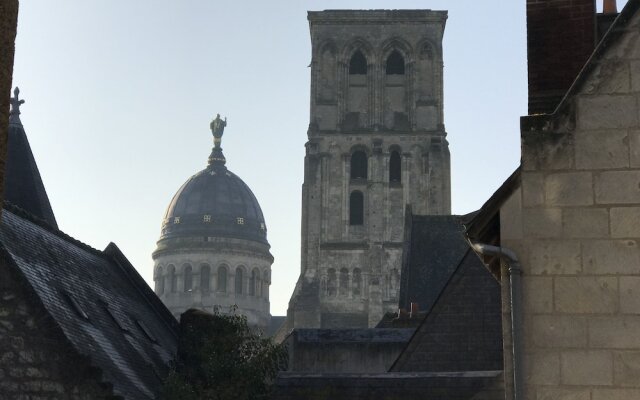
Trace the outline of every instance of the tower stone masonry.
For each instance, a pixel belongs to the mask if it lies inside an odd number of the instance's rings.
[[[342,328],[375,326],[385,312],[397,310],[400,281],[405,208],[410,205],[416,214],[450,214],[450,159],[443,119],[443,78],[442,41],[447,15],[446,11],[415,10],[329,10],[308,13],[312,44],[310,122],[306,147],[302,193],[302,217],[301,274],[289,304],[287,328]]]

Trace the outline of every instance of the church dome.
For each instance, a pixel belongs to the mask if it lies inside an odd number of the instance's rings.
[[[163,222],[160,240],[185,237],[218,238],[223,237],[249,240],[268,244],[266,237],[266,226],[262,211],[256,198],[248,186],[236,175],[225,167],[226,162],[218,141],[209,158],[209,164],[207,168],[195,174],[182,185],[174,196],[166,211]]]

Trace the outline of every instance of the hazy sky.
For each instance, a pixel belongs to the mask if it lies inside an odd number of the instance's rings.
[[[444,38],[445,120],[451,152],[453,213],[463,214],[477,209],[519,164],[519,116],[526,114],[525,0],[353,1],[278,1],[58,0],[21,0],[13,84],[18,85],[25,100],[21,116],[61,230],[101,250],[112,240],[120,247],[148,283],[152,283],[152,252],[159,236],[161,219],[171,198],[184,181],[206,166],[212,143],[209,121],[218,113],[229,118],[223,141],[227,166],[251,187],[262,207],[275,260],[272,273],[271,314],[283,315],[299,273],[301,189],[309,105],[310,42],[305,11],[341,8],[425,8],[450,11]]]

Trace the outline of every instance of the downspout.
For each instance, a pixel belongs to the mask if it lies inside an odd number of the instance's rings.
[[[515,253],[507,248],[478,243],[473,243],[469,241],[470,246],[479,254],[490,256],[497,256],[508,265],[510,284],[511,310],[512,358],[513,368],[514,400],[523,400],[522,343],[522,284],[521,279],[522,271],[521,266]]]

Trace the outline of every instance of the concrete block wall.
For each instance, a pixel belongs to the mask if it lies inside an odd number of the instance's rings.
[[[619,37],[599,56],[556,115],[524,118],[522,122],[522,185],[501,209],[502,245],[515,250],[523,265],[525,400],[575,399],[580,400],[627,399],[640,398],[640,164],[638,160],[638,147],[640,123],[640,13],[636,12]]]

